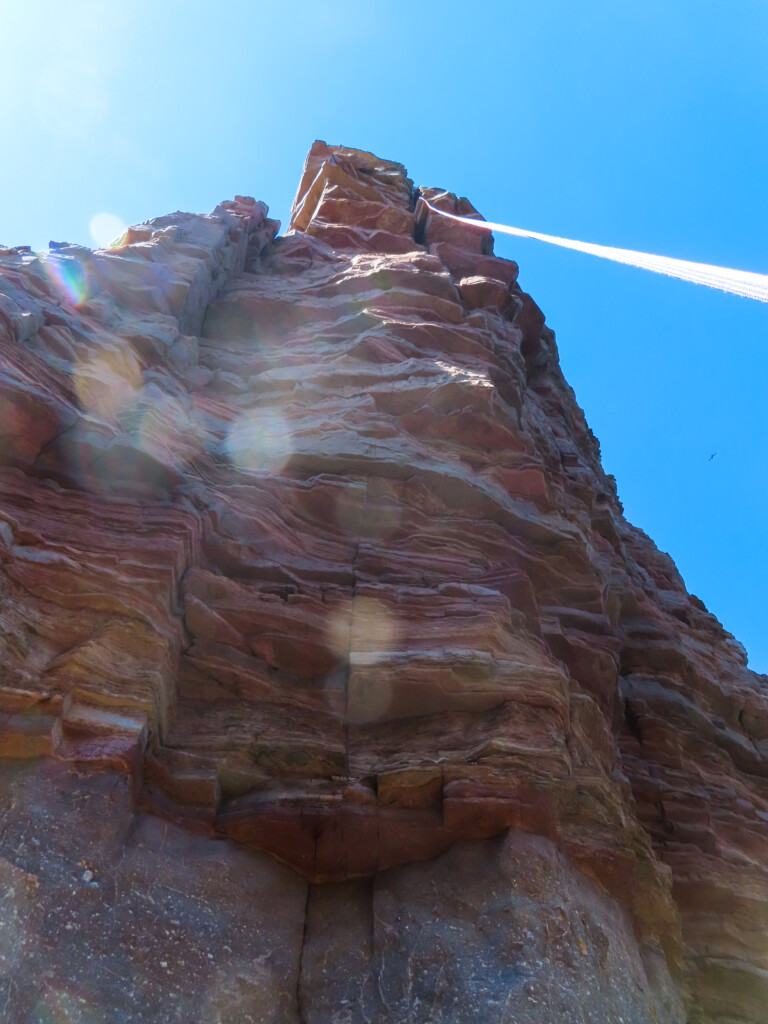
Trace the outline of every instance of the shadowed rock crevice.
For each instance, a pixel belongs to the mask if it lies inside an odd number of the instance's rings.
[[[359,150],[316,143],[308,156],[285,237],[263,203],[241,196],[205,216],[178,212],[129,230],[116,247],[95,252],[62,244],[46,255],[0,250],[0,657],[0,756],[8,760],[7,786],[34,787],[55,764],[62,843],[72,843],[79,827],[64,794],[97,771],[116,773],[143,829],[168,828],[235,867],[293,881],[275,893],[275,912],[290,918],[292,968],[237,974],[222,1005],[263,1020],[572,1020],[679,1021],[685,992],[691,1021],[757,1022],[766,961],[768,691],[737,643],[686,589],[670,558],[624,519],[614,480],[601,469],[599,445],[560,370],[554,333],[518,281],[517,263],[494,256],[492,237],[426,207],[482,219],[469,201],[441,189],[414,187],[402,165]],[[6,864],[48,885],[46,869],[14,854],[11,815]],[[253,1011],[262,981],[275,1009]],[[159,1020],[176,1018],[155,988]],[[14,960],[19,991],[31,960]],[[104,1006],[120,1003],[99,981]]]

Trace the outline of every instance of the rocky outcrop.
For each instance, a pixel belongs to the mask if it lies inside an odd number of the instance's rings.
[[[0,479],[1,777],[11,806],[0,832],[7,907],[5,994],[15,1020],[59,1006],[106,1008],[110,1020],[161,1020],[348,1021],[760,1021],[768,992],[768,953],[762,940],[768,895],[768,681],[748,671],[743,650],[684,586],[671,560],[624,520],[613,480],[601,469],[599,447],[559,369],[554,337],[534,301],[517,285],[517,265],[493,255],[491,235],[441,217],[426,206],[479,218],[469,201],[437,189],[414,190],[402,166],[360,151],[313,145],[284,238],[262,204],[240,196],[206,216],[175,214],[130,230],[113,249],[0,250]],[[76,969],[62,930],[69,927],[89,943],[89,968]],[[33,980],[45,959],[51,1003],[40,1003]],[[147,879],[164,879],[161,908],[146,906]],[[95,915],[118,922],[109,941]]]

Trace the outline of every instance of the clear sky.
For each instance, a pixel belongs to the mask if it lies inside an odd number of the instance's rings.
[[[242,192],[264,200],[285,223],[306,151],[314,138],[368,149],[406,164],[417,185],[441,185],[469,197],[487,218],[546,233],[768,273],[768,4],[763,0],[485,0],[479,3],[340,0],[261,3],[256,0],[0,0],[0,144],[0,242],[45,247],[50,239],[94,245],[90,224],[101,213],[128,224],[177,209],[207,212],[223,199]],[[673,556],[688,585],[747,648],[753,668],[767,673],[766,580],[768,306],[534,242],[501,236],[495,250],[521,263],[521,285],[533,294],[556,332],[564,371],[601,442],[605,468],[616,476],[627,516]]]

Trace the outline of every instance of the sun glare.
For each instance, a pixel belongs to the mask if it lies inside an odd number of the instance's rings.
[[[106,212],[100,212],[91,218],[89,225],[90,235],[97,248],[107,248],[126,231],[126,226],[120,218],[113,214]]]

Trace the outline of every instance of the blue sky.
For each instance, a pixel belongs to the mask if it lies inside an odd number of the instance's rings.
[[[131,224],[178,208],[205,212],[237,192],[262,198],[285,223],[306,151],[314,138],[365,148],[405,163],[417,184],[444,186],[469,197],[487,218],[546,233],[768,273],[768,5],[762,0],[674,0],[617,3],[613,0],[508,0],[470,5],[399,0],[260,3],[188,0],[0,1],[0,60],[4,82],[0,119],[0,242],[45,247],[50,239],[92,244],[89,224],[103,212]],[[521,285],[533,294],[557,335],[564,371],[602,444],[604,466],[615,475],[628,517],[673,556],[688,585],[748,649],[751,667],[768,673],[768,631],[764,624],[764,581],[768,578],[766,381],[768,377],[768,306],[530,241],[500,237],[495,250],[521,264]]]

